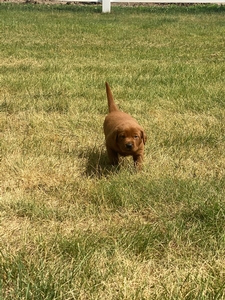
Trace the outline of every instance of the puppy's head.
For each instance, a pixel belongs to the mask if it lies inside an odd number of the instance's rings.
[[[145,143],[147,139],[146,135],[141,127],[118,127],[116,130],[116,136],[115,134],[116,142],[118,146],[122,152],[128,155],[134,153],[139,149],[141,145]]]

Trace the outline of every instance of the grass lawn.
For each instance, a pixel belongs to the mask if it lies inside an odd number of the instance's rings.
[[[0,300],[34,300],[78,300],[219,299],[225,299],[225,18],[225,7],[216,5],[176,6],[122,7],[112,6],[112,14],[101,14],[101,6],[9,4],[0,4],[0,223]],[[144,170],[138,173],[134,170],[132,160],[128,158],[122,160],[120,168],[113,168],[109,165],[104,144],[103,122],[108,110],[104,82],[108,80],[116,100],[121,109],[135,117],[145,129],[148,139],[145,149]]]

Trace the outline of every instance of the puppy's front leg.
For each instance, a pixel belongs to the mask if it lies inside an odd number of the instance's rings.
[[[119,161],[119,157],[117,152],[114,151],[110,148],[106,146],[109,160],[111,161],[109,162],[113,165],[118,165]]]
[[[143,158],[143,154],[139,154],[141,155],[133,155],[133,159],[135,167],[139,170],[143,169],[142,168]]]

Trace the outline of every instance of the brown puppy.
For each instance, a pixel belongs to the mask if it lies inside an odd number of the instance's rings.
[[[142,164],[144,152],[144,145],[147,139],[146,135],[142,127],[138,124],[136,120],[129,115],[119,110],[114,101],[112,93],[109,86],[106,81],[106,90],[108,102],[108,108],[109,112],[105,119],[103,127],[104,127],[104,131],[108,156],[110,161],[112,165],[117,165],[119,161],[119,156],[133,156],[134,163],[137,168],[140,169]]]

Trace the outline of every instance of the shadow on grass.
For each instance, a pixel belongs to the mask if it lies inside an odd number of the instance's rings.
[[[25,2],[21,1],[16,3],[17,2],[0,3],[0,9],[2,10],[7,9],[19,11],[32,11],[47,12],[58,11],[67,12],[65,11],[76,13],[85,13],[98,14],[102,13],[102,7],[101,3],[75,2],[64,2],[57,1],[53,3],[52,1],[48,0],[44,2],[37,0],[32,2],[32,0],[26,0]]]
[[[101,147],[96,147],[83,150],[80,154],[80,156],[86,160],[86,168],[84,174],[84,175],[88,177],[92,177],[101,178],[102,176],[106,176],[110,174],[119,170],[119,167],[117,167],[110,165],[108,159],[107,154],[105,150],[105,146],[99,146]]]
[[[178,13],[203,14],[220,13],[224,13],[225,9],[225,5],[221,5],[218,1],[218,3],[200,4],[202,3],[174,3],[176,4],[166,3],[155,4],[149,3],[137,3],[133,4],[121,3],[115,3],[112,9],[112,13],[122,13],[126,12],[126,14],[133,13],[162,13],[171,14]],[[64,2],[64,4],[55,2],[54,5],[45,5],[39,0],[32,2],[31,0],[27,0],[20,3],[24,5],[18,5],[14,3],[0,3],[1,10],[6,9],[24,10],[29,11],[29,10],[48,11],[67,11],[75,13],[96,14],[102,14],[102,4],[97,2],[96,3],[78,2]],[[50,1],[46,1],[45,4],[53,3]],[[108,19],[110,14],[106,14]]]
[[[153,13],[172,14],[176,13],[203,14],[220,13],[224,13],[225,9],[225,5],[222,5],[218,3],[207,3],[203,4],[195,3],[161,3],[157,4],[147,3],[138,3],[134,4],[130,3],[115,3],[112,5],[111,14],[118,14],[126,12],[126,14],[141,13]],[[87,3],[75,2],[73,3],[67,2],[66,5],[59,5],[54,9],[60,10],[64,10],[71,11],[77,13],[83,13],[102,14],[102,3]],[[109,18],[109,14],[105,14],[108,15]]]

